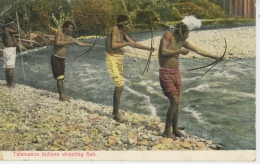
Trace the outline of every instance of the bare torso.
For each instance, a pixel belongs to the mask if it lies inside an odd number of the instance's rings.
[[[68,49],[68,45],[59,46],[54,43],[53,48],[54,57],[55,56],[59,56],[57,57],[65,58],[67,57]],[[55,37],[59,37],[57,38],[61,40],[59,41],[65,42],[69,40],[71,40],[72,37],[70,35],[66,35],[66,34],[60,31],[58,32],[57,33]]]
[[[160,45],[158,53],[159,64],[161,68],[178,68],[179,66],[179,54],[174,55],[170,56],[167,56],[163,55],[163,46],[166,46],[167,49],[174,50],[179,50],[183,47],[184,41],[181,41],[177,42],[175,37],[174,37],[173,33],[169,32],[168,32],[166,33],[165,33],[160,42]],[[165,36],[166,35],[168,36]]]
[[[112,42],[120,43],[124,43],[125,41],[125,33],[119,30],[118,27],[114,27],[110,29],[106,39],[106,44],[105,42],[106,48],[106,52],[109,54],[124,54],[124,52],[123,48],[112,48],[112,44],[113,44]]]
[[[2,34],[2,38],[4,45],[4,47],[16,47],[17,43],[14,35],[15,33],[16,35],[17,31],[9,27],[5,27],[3,30]]]

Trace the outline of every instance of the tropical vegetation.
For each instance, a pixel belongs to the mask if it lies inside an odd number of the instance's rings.
[[[186,15],[194,15],[199,18],[205,20],[208,24],[214,20],[227,19],[228,17],[224,10],[218,5],[211,0],[47,0],[0,0],[0,9],[1,13],[0,18],[0,24],[4,22],[4,18],[11,17],[15,18],[17,13],[20,23],[25,31],[40,31],[51,34],[61,27],[62,23],[66,20],[70,20],[76,24],[76,31],[75,35],[79,36],[91,34],[104,34],[109,27],[116,24],[116,17],[121,14],[125,14],[130,16],[132,23],[135,24],[135,28],[149,29],[152,21],[154,29],[168,28],[168,24],[174,24],[182,19]]]

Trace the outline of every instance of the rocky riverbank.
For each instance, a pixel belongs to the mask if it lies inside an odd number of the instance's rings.
[[[246,27],[238,27],[234,28],[216,29],[196,31],[191,31],[187,40],[194,45],[204,50],[220,56],[224,53],[225,47],[225,43],[224,38],[226,39],[227,45],[227,53],[224,59],[237,58],[254,58],[256,55],[256,26],[250,26]],[[126,50],[128,55],[135,57],[141,57],[147,59],[149,53],[146,51],[127,47]],[[187,56],[181,55],[180,58],[204,58],[191,51]],[[153,38],[153,47],[158,50],[160,42],[161,36]],[[149,47],[150,47],[151,43],[151,39],[140,42]],[[158,56],[158,51],[155,51],[152,56],[153,60],[157,60]]]
[[[122,109],[123,114],[127,119],[127,123],[118,123],[112,119],[112,107],[79,100],[71,100],[71,102],[62,102],[58,100],[58,94],[17,84],[15,88],[10,89],[5,86],[5,81],[0,81],[0,139],[0,151],[24,150],[31,151],[56,151],[89,150],[96,151],[100,150],[111,151],[127,151],[132,150],[136,151],[161,150],[208,150],[221,149],[222,146],[196,136],[190,136],[187,138],[179,138],[175,141],[161,136],[164,129],[164,125],[158,117],[126,112]]]

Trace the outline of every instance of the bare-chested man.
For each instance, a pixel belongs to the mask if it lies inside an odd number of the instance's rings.
[[[161,39],[159,49],[158,55],[160,68],[159,72],[159,76],[161,87],[163,91],[164,95],[168,97],[170,101],[170,105],[167,114],[165,128],[164,133],[163,133],[165,137],[171,138],[174,140],[178,139],[175,137],[185,137],[185,134],[181,133],[178,128],[178,116],[179,102],[182,85],[181,77],[179,67],[179,55],[187,55],[189,52],[189,50],[193,51],[198,54],[207,57],[220,61],[221,59],[217,56],[210,53],[202,50],[194,46],[187,41],[186,40],[189,34],[189,30],[185,24],[179,23],[176,27],[174,32],[167,31]]]
[[[62,101],[69,101],[69,97],[65,94],[64,90],[63,81],[65,77],[65,58],[67,57],[68,49],[68,45],[75,44],[79,45],[80,46],[90,47],[94,45],[86,43],[81,42],[74,38],[71,35],[74,28],[74,24],[70,21],[65,21],[62,27],[62,31],[58,31],[55,36],[54,44],[53,49],[53,54],[51,57],[51,63],[53,75],[54,77],[57,81],[57,86],[59,93],[59,100]]]
[[[119,107],[121,94],[123,90],[124,82],[123,63],[124,65],[124,52],[123,47],[130,46],[136,48],[143,49],[152,52],[156,49],[149,47],[148,47],[134,41],[127,35],[127,33],[131,27],[131,24],[129,19],[128,16],[124,15],[120,15],[117,19],[117,26],[113,26],[110,30],[107,36],[106,41],[106,49],[107,55],[106,62],[109,73],[114,83],[115,89],[114,88],[113,99],[113,119],[119,122],[124,122],[124,120],[122,116],[119,111]]]
[[[2,34],[2,38],[4,46],[3,59],[4,61],[5,75],[7,83],[7,86],[10,88],[14,87],[13,78],[13,73],[15,65],[16,57],[16,51],[17,41],[14,35],[18,33],[18,29],[14,27],[14,21],[12,18],[8,18],[5,20],[5,24],[3,28]]]

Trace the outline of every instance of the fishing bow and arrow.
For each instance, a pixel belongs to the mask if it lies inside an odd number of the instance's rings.
[[[213,62],[204,66],[201,66],[196,68],[188,69],[188,71],[191,71],[200,69],[208,67],[210,67],[206,72],[201,75],[202,78],[204,75],[205,75],[216,66],[219,62],[223,60],[223,58],[227,55],[225,54],[229,54],[235,47],[235,46],[232,48],[227,52],[226,53],[227,49],[227,43],[226,38],[224,38],[225,44],[225,49],[223,53],[219,59],[220,60],[216,60]],[[255,68],[255,67],[244,64],[237,62],[233,62],[235,61],[228,60],[228,61],[238,64],[243,65],[249,67]]]
[[[84,55],[85,55],[85,58],[87,56],[89,52],[93,49],[96,44],[101,37],[102,36],[98,37],[98,31],[95,26],[94,28],[96,32],[95,33],[95,40],[90,48],[88,49],[80,55],[74,58],[75,59],[76,59]]]
[[[143,76],[146,70],[147,73],[149,68],[149,67],[152,55],[153,51],[152,52],[153,44],[153,30],[152,19],[150,19],[150,23],[151,37],[151,41],[150,45],[151,49],[150,47],[150,53],[148,57],[146,65],[142,73]]]
[[[200,69],[205,68],[211,66],[205,73],[200,76],[203,77],[205,75],[214,67],[221,61],[222,61],[225,55],[226,55],[227,45],[226,38],[224,38],[225,44],[225,48],[223,53],[219,59],[220,60],[216,60],[213,62],[204,66],[202,66],[195,68],[190,69],[187,71],[191,71]],[[230,50],[231,51],[234,47]]]

